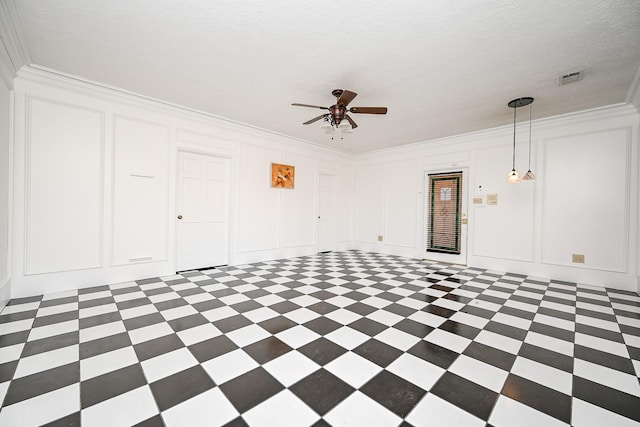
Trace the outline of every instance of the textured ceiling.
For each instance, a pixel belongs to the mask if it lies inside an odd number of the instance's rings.
[[[430,0],[325,2],[290,0],[271,1],[243,0],[18,0],[15,5],[33,63],[276,132],[358,153],[508,124],[514,112],[505,104],[515,97],[534,96],[533,119],[625,101],[640,64],[640,0],[536,0]],[[329,141],[320,128],[322,121],[304,127],[301,123],[323,112],[289,105],[294,102],[329,106],[335,101],[330,92],[338,87],[359,93],[350,106],[388,106],[387,116],[352,114],[359,127],[341,141]],[[557,82],[560,73],[578,68],[588,69],[583,81],[560,87]]]

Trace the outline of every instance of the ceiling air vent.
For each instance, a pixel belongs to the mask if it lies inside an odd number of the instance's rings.
[[[573,72],[562,75],[559,78],[559,84],[560,86],[575,82],[581,81],[584,75],[584,70],[580,70],[580,71]]]

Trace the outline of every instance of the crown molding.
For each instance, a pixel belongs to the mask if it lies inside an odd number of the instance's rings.
[[[4,0],[0,2],[0,75],[10,89],[13,89],[13,80],[20,68],[31,63],[31,58],[23,33],[15,5],[13,0]]]
[[[631,85],[628,92],[626,100],[628,103],[633,104],[640,111],[640,66],[637,72]]]
[[[497,127],[425,141],[363,153],[359,155],[358,159],[363,160],[371,158],[378,158],[383,154],[387,156],[395,154],[402,155],[413,153],[419,153],[427,147],[432,148],[459,146],[466,144],[473,144],[479,140],[500,137],[512,131],[514,125],[510,124]],[[532,120],[533,126],[539,131],[551,128],[599,120],[629,116],[638,117],[638,109],[633,105],[626,103],[619,103],[610,105],[566,113],[554,116]]]

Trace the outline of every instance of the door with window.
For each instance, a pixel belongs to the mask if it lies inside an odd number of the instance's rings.
[[[467,192],[466,188],[465,171],[459,171],[428,173],[425,178],[425,236],[425,258],[427,259],[466,265],[467,222],[466,209]]]

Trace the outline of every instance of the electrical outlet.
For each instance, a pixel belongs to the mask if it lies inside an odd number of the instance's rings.
[[[583,265],[585,261],[585,257],[584,254],[572,254],[572,262],[575,263],[583,263]]]
[[[378,235],[377,237],[377,241],[381,242],[383,241],[383,237],[382,235]]]

